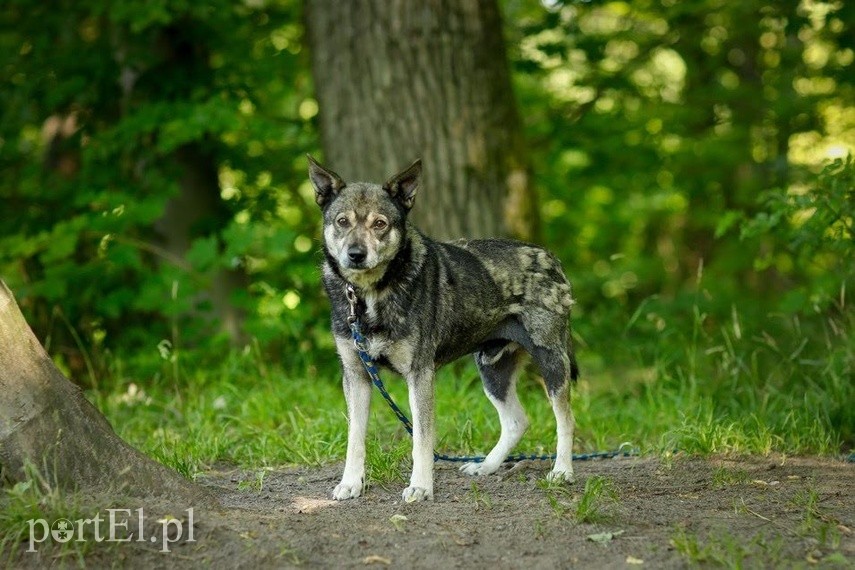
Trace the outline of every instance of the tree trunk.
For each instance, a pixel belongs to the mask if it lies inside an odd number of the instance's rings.
[[[155,230],[162,236],[166,250],[184,259],[194,240],[200,237],[220,234],[231,216],[221,199],[216,155],[212,149],[216,143],[202,139],[189,142],[176,149],[172,157],[165,157],[165,161],[172,161],[180,174],[178,195],[168,201],[162,218],[155,223]],[[173,23],[160,29],[154,37],[151,49],[162,57],[159,66],[148,70],[147,77],[128,87],[129,95],[136,89],[148,100],[176,99],[194,101],[194,92],[216,91],[211,66],[211,49],[196,21]],[[231,297],[235,292],[246,288],[249,280],[243,268],[228,269],[216,267],[208,271],[210,286],[198,299],[210,299],[215,326],[228,334],[233,344],[240,345],[247,341],[242,329],[245,316],[243,310],[235,306]]]
[[[532,240],[539,234],[537,210],[512,91],[497,0],[307,0],[306,22],[320,113],[321,134],[326,163],[347,180],[381,181],[421,156],[426,169],[413,215],[417,224],[436,238],[508,235]]]
[[[33,465],[48,482],[69,490],[84,490],[141,497],[157,496],[204,498],[204,492],[172,471],[145,456],[120,439],[103,416],[83,395],[81,390],[62,375],[53,363],[27,324],[6,284],[0,279],[0,465],[5,476],[14,481],[25,480],[27,463]]]
[[[190,143],[177,149],[174,158],[181,172],[180,193],[167,202],[163,216],[153,225],[164,241],[164,248],[178,258],[185,258],[192,245],[194,239],[217,232],[225,227],[229,214],[225,210],[221,199],[216,162],[211,153],[204,151],[198,143]],[[212,284],[199,299],[209,298],[213,309],[211,319],[216,321],[215,327],[227,333],[234,344],[240,345],[247,342],[242,328],[245,317],[244,311],[233,303],[231,296],[235,291],[247,288],[249,280],[242,268],[227,269],[216,267],[207,272]]]

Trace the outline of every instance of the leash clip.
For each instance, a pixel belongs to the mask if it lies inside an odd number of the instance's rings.
[[[358,298],[355,287],[351,284],[347,283],[345,289],[346,296],[349,306],[349,310],[347,320],[349,326],[351,330],[355,347],[360,354],[360,358],[365,362],[365,358],[370,358],[367,352],[367,348],[365,344],[365,340],[361,333],[359,321],[357,314],[357,310]]]
[[[346,296],[349,306],[349,313],[347,319],[348,323],[352,326],[357,320],[357,307],[358,299],[355,288],[351,283],[347,283],[345,289]]]

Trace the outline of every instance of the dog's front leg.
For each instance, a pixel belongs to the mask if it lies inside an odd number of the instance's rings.
[[[434,368],[430,367],[409,374],[407,378],[408,384],[410,409],[413,417],[413,467],[410,484],[403,492],[403,499],[407,502],[413,502],[433,499],[433,474],[435,433],[434,418]]]
[[[359,497],[363,492],[365,473],[366,437],[371,395],[371,382],[355,350],[352,340],[337,337],[336,342],[343,369],[343,388],[347,406],[348,428],[348,440],[344,472],[341,481],[333,490],[333,499],[341,500]]]

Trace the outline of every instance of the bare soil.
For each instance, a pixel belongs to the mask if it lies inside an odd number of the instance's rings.
[[[255,568],[282,567],[335,568],[391,567],[402,568],[675,568],[719,565],[750,568],[855,567],[855,464],[827,459],[783,456],[703,459],[678,456],[672,459],[624,458],[576,463],[577,482],[557,492],[543,489],[544,464],[523,464],[489,477],[476,479],[460,474],[453,465],[437,466],[434,502],[406,505],[399,496],[404,484],[371,487],[361,499],[337,503],[328,498],[340,475],[341,465],[267,472],[259,489],[255,473],[225,468],[198,478],[220,502],[218,507],[196,508],[194,542],[173,543],[168,554],[147,543],[125,543],[94,549],[85,556],[86,566]],[[579,522],[575,511],[587,479],[595,475],[610,480],[616,498],[602,501],[597,522]],[[45,551],[16,555],[13,566],[39,567],[78,564],[78,559]],[[172,506],[177,514],[188,506]]]

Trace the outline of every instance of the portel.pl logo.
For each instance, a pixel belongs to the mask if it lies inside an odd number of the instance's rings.
[[[91,540],[98,542],[139,542],[160,543],[160,552],[169,552],[170,545],[179,541],[194,542],[194,513],[192,507],[185,510],[187,517],[183,520],[168,516],[157,520],[159,526],[154,526],[151,535],[147,536],[145,532],[145,516],[144,509],[106,509],[107,515],[105,519],[99,512],[95,517],[73,520],[62,518],[55,520],[51,523],[45,519],[39,518],[26,521],[29,527],[29,547],[25,552],[36,552],[38,545],[50,538],[53,542],[63,544],[71,541],[84,542]],[[129,523],[132,511],[136,516],[137,535],[129,531]]]

